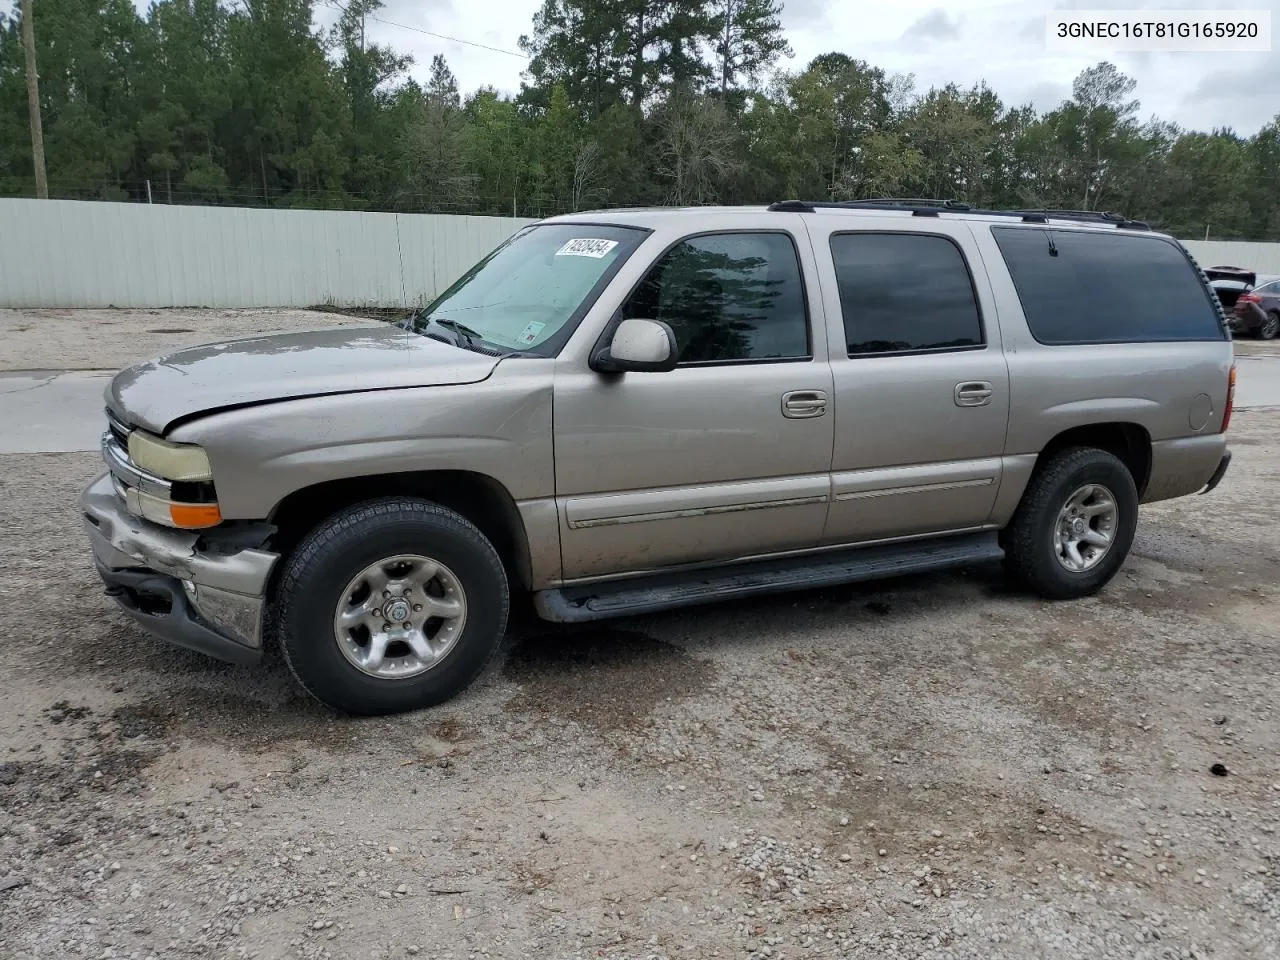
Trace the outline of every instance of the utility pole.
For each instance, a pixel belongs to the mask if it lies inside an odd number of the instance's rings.
[[[24,48],[28,97],[29,117],[36,191],[37,198],[48,199],[48,194],[36,64],[32,7],[32,0],[21,0],[22,20],[22,39]]]

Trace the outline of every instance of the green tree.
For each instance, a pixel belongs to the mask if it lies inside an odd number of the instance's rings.
[[[380,0],[349,0],[330,35],[329,44],[338,54],[338,68],[350,118],[350,131],[342,147],[346,163],[345,189],[350,194],[364,197],[380,206],[388,203],[396,188],[398,158],[392,148],[370,149],[370,144],[395,144],[400,127],[395,127],[392,109],[396,98],[393,83],[402,77],[412,63],[412,58],[398,54],[389,47],[368,42],[366,38],[367,19],[383,6]]]
[[[1170,150],[1164,172],[1165,194],[1158,214],[1164,227],[1186,237],[1202,237],[1206,231],[1217,238],[1234,239],[1248,236],[1251,228],[1252,211],[1247,201],[1252,165],[1247,142],[1228,131],[1217,131],[1210,133],[1185,133],[1179,137]]]
[[[678,205],[712,203],[720,198],[722,187],[731,180],[739,165],[736,134],[730,117],[722,101],[686,91],[678,91],[664,106],[656,120],[660,132],[657,144],[658,163],[655,170],[665,183],[668,202]]]
[[[578,156],[586,141],[579,116],[571,104],[564,88],[558,84],[551,90],[548,107],[534,124],[530,141],[532,158],[530,172],[533,182],[533,215],[540,216],[571,210]]]
[[[528,164],[528,129],[515,103],[491,88],[483,88],[470,98],[465,107],[466,122],[463,144],[467,160],[467,167],[472,173],[481,212],[518,216],[521,192],[528,190],[531,177]]]
[[[894,106],[895,86],[882,70],[837,52],[816,57],[802,73],[786,78],[779,94],[784,106],[781,121],[770,130],[779,139],[768,148],[781,157],[790,194],[817,200],[850,194],[859,183],[878,180],[877,174],[867,168],[870,159],[861,155],[861,147],[873,133],[889,131],[897,123]]]
[[[624,20],[621,0],[546,0],[534,17],[532,34],[520,36],[519,46],[531,58],[524,90],[525,101],[545,106],[549,90],[558,85],[563,88],[572,104],[594,118],[620,97],[619,81],[622,58],[626,49],[623,27]]]
[[[597,148],[595,159],[596,175],[594,189],[584,203],[602,203],[609,205],[654,203],[659,201],[659,188],[652,171],[654,149],[650,141],[654,125],[625,104],[617,103],[606,110],[601,117],[587,128]]]
[[[993,166],[998,160],[996,149],[999,134],[997,125],[1003,111],[999,99],[984,85],[962,92],[952,83],[943,88],[930,90],[909,111],[903,121],[903,141],[919,155],[918,188],[910,192],[926,197],[944,198],[962,198],[979,205],[991,203],[997,191]]]
[[[1250,141],[1247,148],[1250,164],[1250,182],[1247,188],[1247,196],[1251,213],[1248,238],[1253,239],[1280,241],[1280,114],[1270,123],[1262,128]]]
[[[423,92],[412,83],[403,94],[410,103],[411,118],[403,136],[403,154],[405,166],[405,180],[414,198],[413,205],[422,210],[438,209],[461,212],[467,209],[473,195],[475,179],[467,169],[466,115],[462,110],[455,78],[441,55],[433,58],[427,89]]]
[[[778,0],[711,0],[712,14],[710,25],[715,59],[716,78],[722,98],[756,84],[764,74],[782,56],[790,56],[791,48],[783,33],[781,21],[782,3]]]
[[[437,54],[432,59],[426,93],[428,98],[450,109],[461,109],[461,99],[456,78],[443,56]]]
[[[1073,82],[1073,97],[1045,119],[1053,131],[1063,163],[1063,173],[1059,187],[1064,206],[1092,209],[1101,208],[1109,197],[1116,196],[1118,183],[1125,175],[1125,165],[1134,161],[1140,151],[1136,115],[1140,102],[1129,98],[1137,83],[1118,71],[1112,63],[1103,62],[1083,71]]]

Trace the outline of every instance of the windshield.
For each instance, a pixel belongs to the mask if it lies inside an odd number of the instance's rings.
[[[480,340],[488,348],[553,357],[597,294],[648,233],[638,228],[576,224],[548,224],[526,228],[469,271],[413,319],[413,327],[423,333],[433,323],[463,334],[457,342]]]

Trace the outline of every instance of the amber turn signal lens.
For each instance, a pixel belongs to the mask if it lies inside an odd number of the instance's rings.
[[[221,522],[220,510],[217,504],[187,504],[171,503],[170,508],[170,517],[175,527],[190,529],[197,529],[215,526]]]

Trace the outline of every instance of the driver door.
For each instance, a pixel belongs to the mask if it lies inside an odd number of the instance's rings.
[[[705,561],[722,561],[816,546],[826,517],[833,440],[832,383],[823,334],[811,320],[822,315],[811,264],[799,255],[808,238],[797,218],[794,230],[727,231],[689,236],[667,248],[622,303],[621,316],[663,320],[675,330],[680,364],[668,372],[601,375],[577,357],[556,373],[554,403],[556,486],[565,581],[599,578]]]

